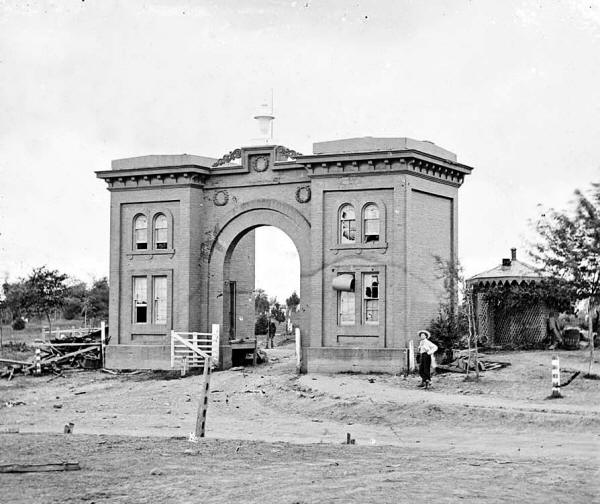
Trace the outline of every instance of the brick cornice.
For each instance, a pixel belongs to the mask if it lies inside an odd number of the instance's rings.
[[[296,160],[305,166],[310,173],[309,178],[349,176],[364,176],[389,173],[406,173],[452,185],[459,186],[464,182],[464,176],[470,174],[473,168],[466,165],[427,154],[412,150],[394,151],[362,153],[333,154],[304,156]]]

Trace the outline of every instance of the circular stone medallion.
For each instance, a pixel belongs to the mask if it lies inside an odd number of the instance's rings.
[[[251,161],[252,167],[256,172],[263,172],[267,170],[269,166],[269,157],[267,156],[259,155],[261,156],[256,156],[252,157]]]
[[[229,199],[229,194],[227,190],[218,190],[214,195],[213,199],[213,203],[217,206],[224,206],[228,203]]]
[[[311,198],[311,190],[310,186],[302,186],[298,188],[297,189],[295,194],[296,200],[300,203],[307,203]]]

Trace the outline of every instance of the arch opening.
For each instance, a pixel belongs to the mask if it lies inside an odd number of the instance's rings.
[[[233,240],[225,255],[223,267],[223,334],[232,346],[232,362],[234,366],[243,364],[248,352],[235,350],[236,344],[241,344],[243,351],[245,342],[256,339],[258,348],[267,348],[292,342],[295,328],[299,326],[300,292],[300,265],[299,254],[292,240],[283,230],[274,226],[261,225],[244,231]]]
[[[300,296],[308,291],[308,267],[310,259],[310,228],[305,219],[296,219],[294,213],[263,207],[244,211],[228,219],[220,229],[213,243],[208,266],[208,284],[209,300],[206,320],[215,321],[221,325],[222,366],[239,365],[235,358],[234,345],[256,339],[258,345],[265,347],[270,322],[274,322],[276,335],[275,343],[288,339],[292,345],[296,326],[300,329],[303,347],[309,345],[308,324],[304,321],[308,305],[307,300]],[[264,316],[261,323],[257,324],[260,315],[266,315],[267,323],[265,328]],[[257,295],[267,299],[260,305],[257,301]],[[294,291],[301,301],[295,304]],[[291,306],[289,310],[286,302],[289,298]],[[272,312],[275,302],[280,305]]]

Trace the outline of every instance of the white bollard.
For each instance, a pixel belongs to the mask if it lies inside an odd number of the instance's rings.
[[[37,375],[41,375],[41,352],[40,348],[36,348],[35,351],[35,374]]]
[[[552,361],[552,391],[551,398],[561,398],[562,396],[560,390],[560,373],[559,356],[553,356]]]

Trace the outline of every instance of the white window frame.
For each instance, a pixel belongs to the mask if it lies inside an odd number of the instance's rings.
[[[355,206],[351,203],[346,202],[342,204],[339,208],[338,213],[338,243],[345,245],[352,244],[356,244],[357,232],[357,226],[356,211]],[[347,219],[343,218],[343,213],[346,209],[350,210],[351,209],[354,215],[354,219]],[[346,238],[344,235],[344,231],[345,223],[348,223],[348,234],[350,237],[354,230],[354,239]],[[354,223],[353,229],[352,228],[352,223]]]
[[[159,212],[154,215],[153,220],[153,248],[157,250],[167,250],[169,247],[169,220],[166,214],[162,212]],[[157,227],[160,218],[164,219],[165,226],[160,228]],[[164,232],[164,240],[158,242],[159,236],[159,231]]]
[[[133,246],[134,250],[139,251],[143,251],[148,250],[148,219],[146,215],[142,213],[140,213],[134,216],[133,223]],[[145,220],[145,227],[138,227],[138,222],[143,219]],[[145,241],[142,241],[139,239],[142,234],[145,235]],[[145,247],[140,247],[139,244],[145,244]]]
[[[364,205],[361,212],[362,218],[362,243],[378,243],[381,239],[381,213],[378,205],[373,202],[369,202]],[[366,239],[369,236],[376,236],[374,235],[367,235],[367,221],[377,221],[377,239],[371,240]],[[375,208],[377,214],[377,218],[367,218],[367,210],[371,207]]]
[[[133,324],[148,324],[150,313],[150,309],[148,301],[148,279],[147,275],[134,275],[132,278],[132,295],[133,317]],[[142,302],[138,301],[136,283],[143,280],[145,283],[145,301]],[[138,321],[138,309],[143,307],[146,311],[145,321]]]

